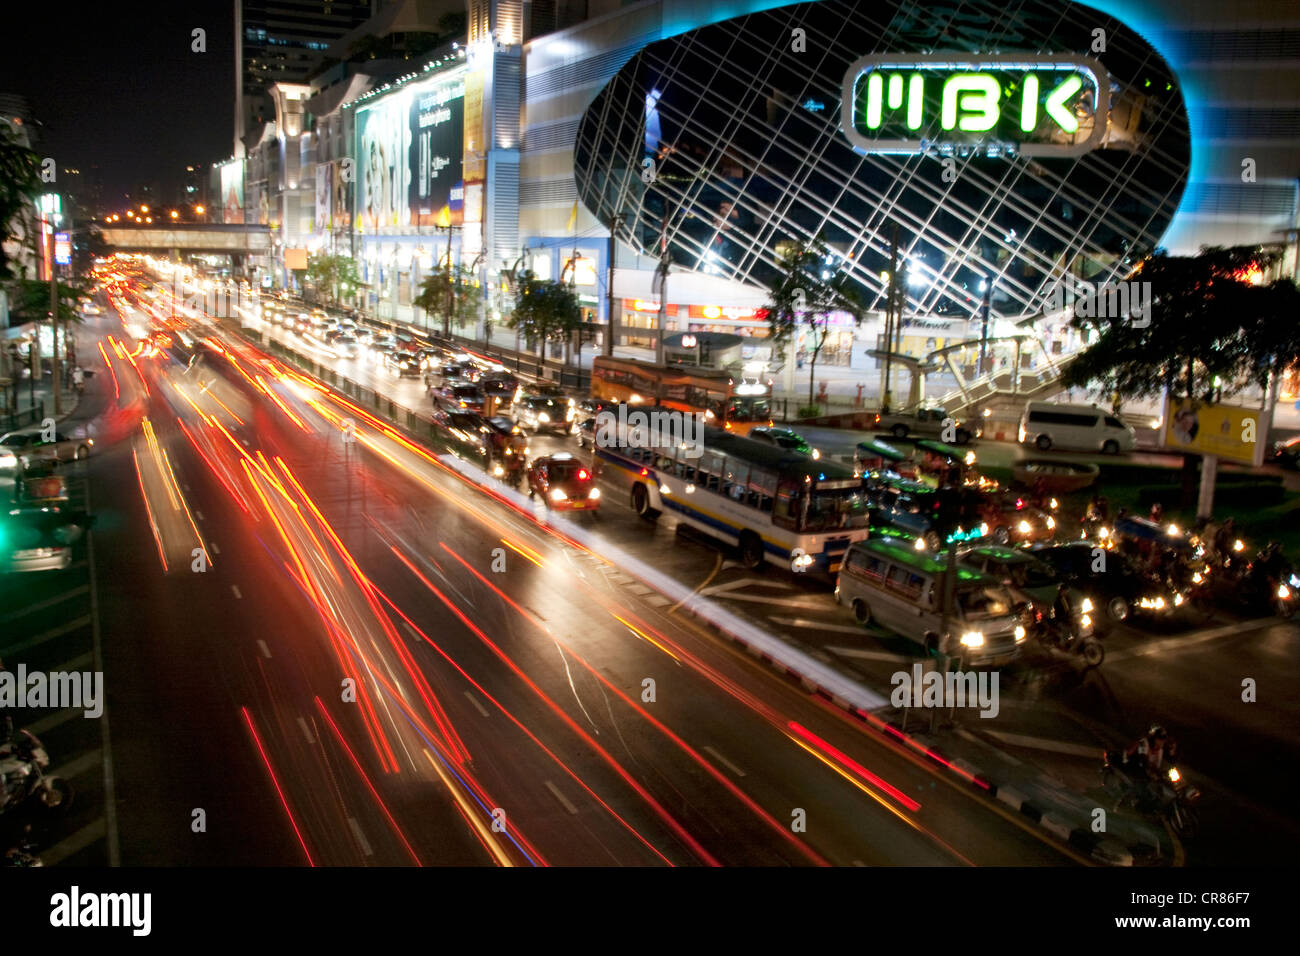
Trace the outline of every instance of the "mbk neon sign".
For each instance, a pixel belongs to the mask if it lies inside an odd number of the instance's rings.
[[[976,55],[949,52],[919,55],[884,54],[862,57],[850,67],[843,84],[842,126],[850,142],[860,151],[880,153],[931,153],[939,155],[972,155],[1078,156],[1099,146],[1106,132],[1110,77],[1096,59],[1063,55],[998,54]]]

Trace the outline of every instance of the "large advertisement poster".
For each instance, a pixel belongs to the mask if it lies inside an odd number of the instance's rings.
[[[1165,440],[1167,449],[1183,452],[1215,455],[1224,460],[1258,465],[1262,463],[1264,414],[1260,409],[1235,406],[1211,405],[1184,399],[1171,399],[1167,402],[1165,417]]]
[[[348,180],[342,163],[336,162],[331,164],[332,168],[332,188],[333,192],[332,207],[332,219],[330,225],[332,229],[346,228],[350,220],[350,200],[348,188]],[[352,163],[350,159],[345,161]]]
[[[357,117],[358,166],[355,221],[360,230],[373,233],[399,233],[413,225],[460,224],[463,220],[464,74],[413,83],[360,108]]]
[[[408,201],[413,224],[444,223],[460,224],[463,220],[462,148],[464,128],[464,84],[462,80],[415,92],[409,100],[409,164],[411,171]]]
[[[244,162],[240,160],[220,166],[220,175],[223,212],[223,223],[244,223]]]
[[[330,229],[332,217],[333,183],[332,171],[335,164],[331,162],[317,163],[315,170],[315,212],[312,231],[322,233]]]

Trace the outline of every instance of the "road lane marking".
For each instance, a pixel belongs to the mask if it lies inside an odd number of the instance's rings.
[[[831,653],[844,657],[902,663],[911,663],[914,659],[906,656],[877,651],[872,651],[860,648],[855,648],[828,646],[824,649]]]
[[[315,739],[304,717],[298,716],[297,721],[309,745],[315,745]]]
[[[1030,749],[1042,750],[1076,756],[1089,757],[1096,757],[1104,748],[1099,744],[1089,746],[1062,741],[994,730],[986,730],[985,733],[1005,743]]]
[[[65,764],[48,772],[47,776],[56,776],[71,780],[99,766],[102,754],[99,748],[82,754]]]
[[[701,748],[715,758],[714,759],[732,771],[738,777],[745,777],[746,773],[741,769],[722,755],[710,745],[705,745]]]
[[[810,596],[785,598],[773,596],[728,593],[716,595],[723,600],[759,603],[774,606],[820,610],[825,607],[825,603]],[[716,592],[711,589],[701,593],[707,596],[714,596]]]
[[[33,604],[25,606],[13,613],[0,618],[0,623],[10,623],[25,615],[51,607],[62,602],[89,592],[89,585],[83,585],[64,592],[52,598]]]
[[[1163,640],[1107,655],[1107,660],[1111,662],[1155,654],[1167,650],[1196,645],[1227,636],[1243,634],[1273,626],[1280,622],[1273,620],[1241,621],[1240,622],[1208,630],[1188,634]]]
[[[790,590],[795,586],[790,583],[773,579],[763,579],[752,577],[746,577],[705,589],[701,593],[711,595],[725,592],[752,585]]]
[[[199,521],[205,520],[203,513],[199,510],[195,508],[195,515]]]
[[[241,599],[243,597],[238,585],[232,585],[232,590],[236,598]]]
[[[786,618],[773,616],[769,619],[775,623],[793,627],[806,628],[852,634],[858,636],[865,636],[867,632],[861,627],[820,621],[796,617],[792,618]]]
[[[266,643],[263,639],[258,639],[257,643],[266,658],[270,659],[272,655]]]
[[[27,640],[16,644],[0,647],[1,652],[15,657],[23,652],[86,626],[92,623],[92,615],[84,615],[56,628],[52,629]]]
[[[221,554],[220,549],[215,541],[210,541],[209,543],[214,554]]]
[[[38,737],[55,728],[71,720],[84,717],[84,708],[69,707],[59,710],[27,725],[26,729]]]
[[[39,856],[44,866],[55,866],[79,852],[107,835],[107,827],[105,817],[100,817],[53,846],[40,852]]]
[[[489,713],[473,695],[468,690],[464,691],[464,695],[479,712],[484,717],[488,717]]]
[[[557,787],[554,783],[548,780],[545,785],[566,810],[572,815],[577,815],[579,810],[571,803]]]
[[[373,850],[364,835],[357,820],[349,815],[348,820],[349,824],[357,840],[366,856],[373,856]]]

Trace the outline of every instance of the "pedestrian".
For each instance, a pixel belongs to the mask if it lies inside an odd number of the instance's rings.
[[[75,390],[79,393],[83,391],[84,379],[84,375],[82,367],[78,366],[73,369],[72,377]]]

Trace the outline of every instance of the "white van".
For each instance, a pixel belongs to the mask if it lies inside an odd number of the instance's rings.
[[[1032,445],[1043,451],[1053,448],[1099,451],[1110,454],[1134,450],[1136,446],[1135,430],[1115,416],[1096,405],[1072,405],[1041,402],[1029,402],[1021,419],[1018,435],[1019,442]]]

